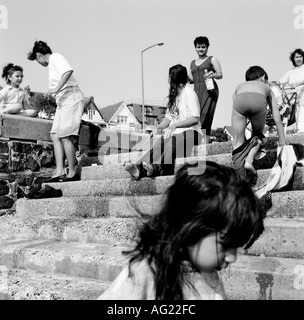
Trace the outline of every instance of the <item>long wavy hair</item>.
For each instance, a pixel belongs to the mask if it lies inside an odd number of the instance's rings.
[[[133,250],[125,251],[124,254],[129,255],[129,276],[132,276],[132,264],[146,259],[154,275],[155,285],[155,300],[183,300],[183,288],[185,284],[195,290],[188,277],[189,273],[185,272],[183,261],[187,261],[192,265],[189,256],[189,248],[197,243],[208,234],[225,230],[224,240],[226,247],[237,248],[242,247],[249,248],[264,230],[263,220],[264,214],[258,200],[250,187],[233,168],[207,161],[205,171],[196,173],[195,168],[188,164],[183,165],[176,174],[174,183],[168,189],[165,195],[163,207],[156,215],[146,217],[139,231],[137,244]]]
[[[168,99],[168,107],[170,112],[171,112],[175,105],[177,96],[178,96],[181,85],[185,86],[188,80],[188,76],[186,67],[185,67],[180,64],[176,64],[178,65],[172,66],[169,70],[169,83],[170,85]]]
[[[23,72],[23,68],[20,66],[16,65],[12,63],[9,63],[5,66],[4,67],[2,73],[2,78],[8,83],[6,84],[10,84],[9,76],[12,76],[14,72],[19,71]]]

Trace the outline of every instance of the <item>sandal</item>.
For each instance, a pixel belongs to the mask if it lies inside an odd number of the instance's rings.
[[[80,181],[81,179],[79,174],[78,173],[74,173],[76,174],[72,177],[70,177],[64,176],[61,180],[60,178],[60,182],[67,182],[76,181]]]
[[[62,180],[63,179],[64,179],[66,175],[64,174],[59,176],[47,178],[43,180],[43,182],[48,183],[57,182],[61,182]]]

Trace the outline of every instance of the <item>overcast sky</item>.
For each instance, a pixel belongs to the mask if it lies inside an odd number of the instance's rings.
[[[179,62],[189,68],[191,61],[196,58],[193,41],[198,35],[206,36],[210,39],[209,55],[215,56],[220,62],[223,70],[224,78],[218,81],[220,97],[216,111],[213,128],[229,125],[232,103],[232,94],[237,84],[243,81],[245,72],[250,65],[260,65],[268,72],[270,80],[279,80],[292,65],[289,59],[290,52],[297,48],[304,48],[304,3],[298,0],[136,0],[0,0],[0,25],[2,20],[2,28],[0,28],[0,69],[9,61],[24,67],[24,77],[23,86],[29,85],[33,91],[46,92],[48,85],[48,71],[36,63],[27,60],[27,54],[32,47],[35,40],[45,40],[54,51],[64,55],[75,70],[75,75],[85,96],[94,96],[96,104],[101,107],[134,98],[141,99],[141,51],[154,44],[164,42],[164,46],[151,48],[144,53],[145,99],[163,101],[168,93],[168,69]],[[4,6],[7,10],[7,28],[3,28],[3,10]],[[0,85],[6,85],[0,78]]]

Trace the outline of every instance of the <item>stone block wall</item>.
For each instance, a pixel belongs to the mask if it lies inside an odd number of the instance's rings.
[[[34,172],[38,172],[41,168],[46,167],[48,168],[55,165],[53,147],[52,143],[46,142],[39,142],[35,143],[15,140],[15,141],[0,141],[0,172],[24,171],[28,169]]]
[[[53,148],[53,144],[49,142],[38,141],[36,142],[29,142],[22,140],[12,140],[0,138],[0,215],[2,210],[14,208],[14,204],[17,198],[24,196],[23,189],[30,186],[35,178],[40,176],[51,175],[52,168],[55,164]]]
[[[53,120],[48,120],[36,118],[27,118],[19,116],[0,114],[0,215],[5,213],[9,208],[13,210],[16,199],[20,197],[24,197],[24,190],[30,186],[36,177],[51,177],[55,162],[53,147],[50,137],[50,131]],[[127,132],[108,129],[102,129],[99,134],[97,143],[92,147],[92,141],[90,141],[90,130],[87,125],[83,125],[80,130],[78,160],[78,170],[81,171],[81,167],[93,164],[101,164],[98,159],[104,154],[117,153],[146,149],[146,145],[149,140],[149,135],[145,135],[132,132]]]

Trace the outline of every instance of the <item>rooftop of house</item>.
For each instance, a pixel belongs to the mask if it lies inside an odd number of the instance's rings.
[[[225,126],[224,129],[226,129],[231,136],[233,136],[233,127],[231,126]]]
[[[117,111],[121,106],[124,102],[125,101],[121,101],[119,102],[105,107],[99,108],[99,111],[102,116],[106,122],[109,122],[110,120]]]
[[[105,107],[99,108],[99,110],[103,118],[108,122],[113,116],[121,106],[124,103],[135,117],[138,122],[142,124],[142,107],[141,103],[132,102],[127,102],[127,103],[122,100],[122,101],[116,103]],[[150,109],[146,114],[146,116],[151,117],[156,117],[158,121],[161,121],[164,115],[166,110],[166,106],[162,105],[157,105],[147,104],[146,103],[145,108],[150,108]],[[160,109],[164,109],[163,113]]]

